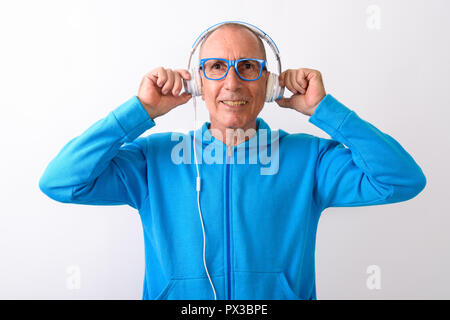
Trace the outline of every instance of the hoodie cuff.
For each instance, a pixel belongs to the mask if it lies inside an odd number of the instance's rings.
[[[112,113],[115,117],[123,131],[125,135],[125,141],[129,142],[133,141],[146,131],[155,125],[155,123],[150,117],[145,109],[142,105],[137,96],[133,96],[133,97],[112,111]]]
[[[348,108],[341,103],[330,94],[327,94],[322,100],[317,107],[313,115],[309,118],[309,122],[310,122],[320,128],[326,132],[331,136],[334,136],[334,133],[339,130],[340,127],[345,120],[353,111]]]

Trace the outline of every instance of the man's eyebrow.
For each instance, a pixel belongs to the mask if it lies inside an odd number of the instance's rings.
[[[249,56],[238,56],[240,57],[234,60],[249,59],[252,59],[265,60],[264,58],[260,58]],[[199,59],[219,59],[232,60],[234,59],[228,59],[223,57],[217,56],[213,56],[209,57],[204,57]]]
[[[264,60],[264,58],[260,58],[254,57],[250,55],[251,56],[238,56],[240,57],[235,60],[248,59],[255,59]]]
[[[244,56],[237,59],[252,59],[265,60],[264,58],[260,58],[252,56]]]

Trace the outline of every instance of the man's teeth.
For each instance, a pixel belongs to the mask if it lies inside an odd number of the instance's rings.
[[[241,101],[233,101],[227,100],[229,101],[224,101],[222,102],[228,105],[233,106],[243,105],[247,103],[247,101],[239,100]]]

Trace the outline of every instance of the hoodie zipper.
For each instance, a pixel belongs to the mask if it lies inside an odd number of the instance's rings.
[[[231,301],[231,281],[230,277],[231,273],[231,264],[230,233],[230,163],[229,162],[230,158],[228,154],[227,156],[226,173],[226,221],[227,243],[227,290],[228,294],[227,299]]]

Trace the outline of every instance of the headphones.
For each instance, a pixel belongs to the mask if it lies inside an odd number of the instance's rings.
[[[278,77],[281,72],[281,68],[280,53],[274,41],[263,31],[257,27],[248,23],[239,21],[226,21],[214,25],[205,30],[195,41],[189,56],[188,69],[191,75],[191,80],[183,80],[184,87],[187,93],[191,93],[193,97],[202,95],[201,77],[199,72],[199,66],[191,67],[191,62],[193,55],[198,47],[208,35],[221,26],[227,24],[240,24],[250,29],[255,33],[271,47],[276,57],[278,64],[278,74],[269,72],[269,76],[267,82],[265,102],[272,102],[281,99],[284,93],[284,88],[280,87]]]

